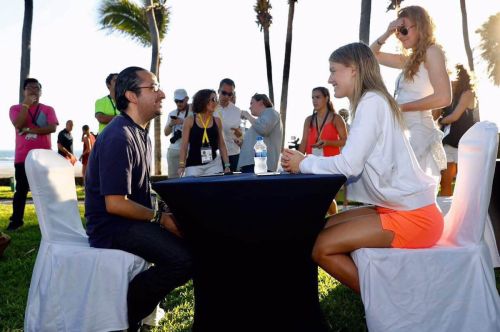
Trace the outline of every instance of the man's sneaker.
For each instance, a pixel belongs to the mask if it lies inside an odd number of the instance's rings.
[[[16,230],[22,226],[24,225],[24,223],[23,221],[19,222],[16,222],[11,219],[11,220],[7,228],[5,229],[8,231],[12,231]]]

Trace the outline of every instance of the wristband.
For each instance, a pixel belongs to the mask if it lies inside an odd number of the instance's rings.
[[[380,46],[381,46],[386,42],[380,42],[378,38],[376,41],[376,43]]]
[[[226,168],[230,168],[230,163],[225,163],[224,166]]]
[[[154,211],[154,215],[150,222],[157,224],[161,224],[160,221],[161,221],[162,211],[159,209],[155,209]]]

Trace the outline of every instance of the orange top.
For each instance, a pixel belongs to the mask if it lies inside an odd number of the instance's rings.
[[[314,116],[311,120],[313,122],[309,128],[308,139],[307,137],[306,154],[312,154],[312,145],[317,142],[318,134],[318,129],[321,133],[321,140],[339,140],[340,138],[337,130],[332,120],[324,124],[322,131],[321,128],[316,129],[316,124],[314,120],[316,117]],[[340,154],[340,147],[328,146],[323,146],[323,156],[334,156]]]

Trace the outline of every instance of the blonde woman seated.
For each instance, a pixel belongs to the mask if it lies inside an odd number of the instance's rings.
[[[181,147],[179,157],[179,176],[201,176],[212,175],[223,172],[227,173],[230,172],[230,167],[229,160],[222,132],[222,127],[221,120],[213,115],[217,105],[217,97],[214,90],[205,89],[197,92],[193,98],[192,109],[193,115],[186,118],[183,125]],[[222,168],[221,156],[224,163],[224,171]]]
[[[348,139],[340,155],[332,157],[305,156],[297,150],[285,150],[282,157],[282,165],[285,170],[295,173],[332,174],[343,174],[348,178],[349,199],[373,205],[345,211],[330,217],[324,229],[320,232],[313,250],[313,258],[325,271],[356,292],[360,291],[358,272],[350,254],[354,250],[367,247],[376,248],[390,247],[403,248],[425,248],[433,246],[441,236],[443,225],[443,218],[435,202],[435,181],[421,170],[404,132],[401,112],[396,102],[389,94],[383,82],[377,60],[369,47],[361,43],[352,43],[335,50],[330,57],[330,75],[329,82],[333,85],[336,98],[348,97],[350,104],[352,120]]]

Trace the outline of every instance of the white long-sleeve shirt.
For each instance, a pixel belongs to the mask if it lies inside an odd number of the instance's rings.
[[[398,210],[412,210],[435,203],[435,181],[421,170],[414,153],[404,132],[392,114],[389,104],[384,97],[374,92],[366,92],[359,104],[345,145],[340,155],[332,157],[325,157],[309,156],[301,162],[300,169],[302,173],[325,174],[344,174],[348,179],[348,199]]]

